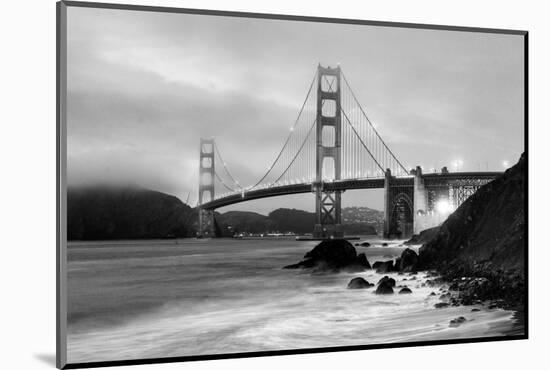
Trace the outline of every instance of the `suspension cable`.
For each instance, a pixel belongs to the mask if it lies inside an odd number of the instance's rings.
[[[372,128],[378,138],[382,143],[384,147],[388,150],[390,154],[397,163],[405,173],[409,173],[406,169],[396,157],[393,152],[389,148],[381,137],[378,132],[373,125],[371,121],[363,109],[356,96],[344,74],[342,70],[341,74],[348,88],[351,93],[353,98],[358,106],[363,115],[366,119],[369,124]]]
[[[295,131],[295,129],[298,124],[303,111],[307,102],[313,86],[316,80],[317,76],[317,70],[314,75],[313,79],[310,85],[308,92],[297,117],[291,131],[286,140],[282,148],[275,159],[270,166],[267,171],[257,183],[250,188],[252,189],[259,185],[269,174],[281,156],[287,146],[289,142],[291,137]]]
[[[317,121],[315,120],[314,119],[313,123],[309,129],[306,136],[299,149],[293,158],[290,163],[280,176],[274,181],[274,183],[278,182],[285,174],[289,169],[292,165],[300,153],[311,133],[313,128],[315,125]]]
[[[222,185],[227,189],[232,192],[236,192],[234,191],[236,190],[230,187],[226,184],[225,183],[220,177],[217,172],[214,171],[215,176]]]
[[[383,168],[377,160],[372,154],[365,143],[364,143],[362,139],[359,135],[343,109],[341,109],[342,112],[347,122],[350,126],[353,131],[358,138],[361,143],[368,153],[378,166],[384,174],[384,172],[385,170]]]
[[[219,157],[222,163],[222,165],[225,171],[231,180],[235,185],[241,189],[243,188],[240,185],[234,178],[231,174],[226,165],[225,161],[224,161],[220,151],[216,143],[214,141],[214,146],[215,150]]]

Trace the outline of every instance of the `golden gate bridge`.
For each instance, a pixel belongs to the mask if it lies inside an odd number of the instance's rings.
[[[319,65],[309,86],[305,99],[285,141],[277,155],[256,182],[246,185],[239,182],[232,174],[223,158],[221,151],[214,139],[201,139],[200,150],[198,209],[199,213],[199,237],[214,237],[215,209],[240,202],[276,196],[305,193],[315,193],[316,222],[312,237],[319,239],[344,237],[341,219],[341,204],[342,194],[345,190],[384,188],[384,208],[385,214],[384,237],[406,237],[439,223],[438,204],[448,204],[450,208],[456,208],[480,187],[498,176],[501,172],[450,172],[444,167],[440,173],[423,174],[420,167],[407,170],[381,137],[359,102],[340,66],[332,68]]]

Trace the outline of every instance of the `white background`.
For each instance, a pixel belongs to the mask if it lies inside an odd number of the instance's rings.
[[[50,0],[3,1],[0,22],[2,43],[0,91],[2,95],[0,143],[1,157],[0,226],[1,320],[0,367],[7,369],[36,369],[53,368],[55,355],[55,183],[55,2]],[[443,1],[437,0],[367,1],[243,0],[161,1],[127,1],[126,3],[257,12],[483,27],[521,29],[530,31],[529,127],[530,203],[529,221],[530,237],[530,340],[522,341],[470,344],[304,355],[138,366],[132,369],[250,369],[313,368],[328,369],[350,367],[366,368],[459,369],[466,367],[496,369],[547,368],[545,349],[549,348],[549,301],[548,282],[544,273],[550,260],[550,247],[545,239],[548,216],[544,210],[549,208],[546,188],[550,182],[547,169],[549,120],[548,78],[550,66],[550,25],[544,1]]]

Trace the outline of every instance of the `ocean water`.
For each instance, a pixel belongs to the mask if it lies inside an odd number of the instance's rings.
[[[209,240],[167,240],[70,243],[68,249],[68,362],[81,362],[134,359],[309,348],[494,336],[504,335],[513,329],[513,312],[500,309],[489,309],[479,306],[480,312],[470,312],[474,306],[437,309],[433,305],[441,301],[439,296],[428,296],[432,291],[438,293],[441,286],[421,287],[427,276],[420,272],[413,281],[410,275],[387,274],[412,290],[413,295],[374,295],[374,289],[348,290],[346,286],[352,277],[361,276],[374,284],[384,275],[371,271],[361,273],[313,274],[299,270],[282,270],[283,266],[297,262],[317,243],[282,239],[214,239]],[[359,253],[364,252],[371,263],[397,257],[405,247],[392,240],[388,246],[355,247]],[[468,320],[458,327],[449,327],[449,321],[462,315]],[[368,240],[380,244],[383,240]]]

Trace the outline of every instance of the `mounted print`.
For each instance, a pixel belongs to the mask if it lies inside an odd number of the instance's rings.
[[[456,343],[527,338],[527,32],[337,19],[75,2],[58,2],[58,367],[70,368]]]

